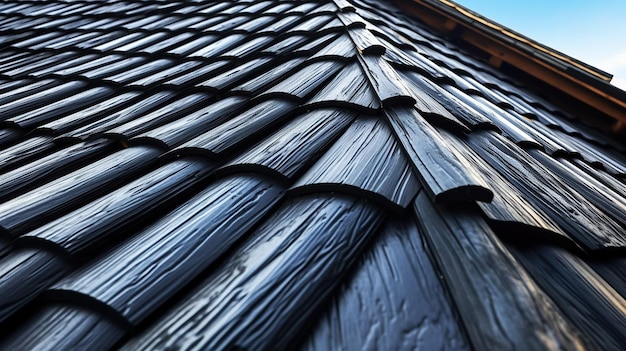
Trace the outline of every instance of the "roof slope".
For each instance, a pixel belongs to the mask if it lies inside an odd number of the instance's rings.
[[[3,2],[0,6],[0,268],[0,349],[106,349],[143,350],[294,349],[452,349],[619,349],[626,341],[626,200],[624,147],[577,121],[577,111],[563,110],[398,11],[367,1],[266,1],[51,1]]]

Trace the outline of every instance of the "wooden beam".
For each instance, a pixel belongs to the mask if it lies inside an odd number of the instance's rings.
[[[461,38],[465,41],[482,50],[518,68],[560,90],[582,102],[593,107],[606,114],[620,121],[626,122],[626,102],[607,94],[592,86],[583,83],[568,75],[566,75],[537,58],[529,57],[494,40],[488,38],[470,29],[466,29],[461,34]]]
[[[620,99],[576,78],[545,61],[499,40],[491,35],[460,21],[460,20],[420,0],[413,0],[412,2],[402,1],[393,2],[408,14],[420,19],[427,25],[443,33],[453,33],[467,43],[489,54],[489,63],[498,68],[502,62],[506,62],[534,77],[613,118],[619,122],[610,127],[614,131],[624,131],[626,127],[626,101]],[[457,24],[453,26],[450,21]]]

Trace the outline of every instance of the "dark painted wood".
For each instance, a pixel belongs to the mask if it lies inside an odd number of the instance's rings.
[[[153,164],[160,153],[158,149],[146,147],[134,147],[120,151],[62,177],[58,178],[31,191],[0,204],[0,226],[9,236],[18,236],[43,224],[85,203],[100,194],[108,192],[111,188],[121,184],[133,176],[148,168]]]
[[[410,90],[399,75],[397,71],[383,58],[379,56],[364,56],[358,55],[359,61],[375,92],[384,106],[386,107],[394,105],[406,106],[410,106],[416,103],[416,99]]]
[[[89,85],[85,82],[79,81],[71,81],[40,92],[30,94],[20,99],[11,99],[11,101],[0,106],[2,113],[0,120],[7,120],[12,117],[31,111],[35,109],[55,102],[60,99],[73,95],[82,91]]]
[[[420,114],[414,108],[390,108],[385,111],[386,118],[404,150],[415,169],[417,174],[431,198],[438,202],[446,202],[491,201],[493,194],[480,175],[478,169],[464,158],[460,151],[453,148],[444,140],[435,128],[428,124]]]
[[[112,348],[127,332],[125,328],[106,318],[94,312],[66,305],[57,304],[45,307],[37,314],[20,326],[17,332],[0,340],[0,348],[7,350],[40,350],[44,351],[67,350],[103,350]]]
[[[587,264],[603,278],[607,283],[625,299],[626,299],[626,258],[622,257],[607,258],[601,257],[597,257],[599,258],[586,260]]]
[[[264,74],[259,75],[231,89],[231,92],[242,93],[247,93],[252,96],[259,94],[271,85],[275,84],[291,74],[293,70],[296,70],[305,60],[305,58],[295,58],[282,63],[271,69],[270,69]]]
[[[7,128],[5,129],[1,129],[0,132],[0,148],[4,148],[13,143],[19,140],[23,133],[23,132],[18,129],[11,128]]]
[[[206,63],[198,60],[201,64],[198,68],[182,74],[175,77],[166,81],[162,83],[169,86],[172,85],[177,87],[180,86],[184,86],[192,84],[201,81],[207,77],[217,74],[224,71],[232,66],[233,60],[229,59],[225,59],[210,63]]]
[[[37,127],[36,130],[43,133],[52,134],[59,134],[67,132],[71,130],[95,121],[105,116],[105,114],[112,113],[121,107],[127,104],[134,99],[138,98],[140,94],[139,92],[129,92],[127,93],[117,94],[111,98],[82,109],[78,111],[62,117],[58,117],[49,122]]]
[[[491,225],[497,230],[498,234],[509,240],[524,244],[554,242],[573,248],[577,247],[575,241],[551,219],[549,215],[529,202],[519,190],[477,154],[465,143],[455,136],[443,131],[442,136],[454,149],[464,150],[463,154],[479,171],[484,180],[494,190],[494,198],[489,202],[477,202],[480,208],[491,221]],[[470,138],[475,137],[470,134]]]
[[[366,113],[375,114],[381,106],[380,100],[358,63],[354,63],[348,64],[316,94],[307,101],[306,105],[319,106],[346,107]]]
[[[107,140],[99,140],[91,142],[80,143],[60,150],[47,156],[38,159],[6,173],[2,174],[2,182],[0,185],[0,201],[7,200],[33,188],[44,184],[75,169],[99,158],[116,149],[115,145],[111,142]]]
[[[87,204],[57,219],[23,235],[17,239],[20,244],[33,246],[42,245],[54,245],[71,255],[84,255],[86,251],[98,251],[99,246],[116,242],[121,235],[128,234],[128,228],[135,228],[142,223],[150,223],[154,219],[151,215],[161,213],[160,208],[166,207],[177,199],[188,197],[190,188],[196,186],[208,177],[215,165],[207,161],[191,160],[182,159],[171,162],[106,195]]]
[[[231,87],[245,79],[249,79],[257,76],[260,71],[264,73],[272,59],[267,57],[263,57],[261,58],[252,59],[236,67],[202,82],[196,84],[196,86],[209,89],[213,89],[217,92],[222,91],[227,91]]]
[[[136,85],[134,82],[150,75],[167,69],[174,65],[174,61],[170,59],[157,59],[127,70],[104,77],[101,79],[123,85]]]
[[[107,114],[96,120],[85,125],[62,134],[61,138],[83,139],[92,138],[115,127],[134,120],[139,117],[146,114],[155,109],[161,106],[172,99],[176,94],[171,91],[163,91],[144,96],[139,100],[133,102],[133,104],[110,114]]]
[[[617,222],[626,228],[626,218],[623,217],[626,213],[626,197],[623,196],[590,176],[581,171],[576,167],[568,167],[568,164],[563,160],[555,159],[543,153],[536,150],[529,150],[530,155],[540,162],[544,166],[552,171],[567,184],[600,209],[612,217]]]
[[[64,99],[52,102],[44,106],[29,111],[8,119],[6,121],[19,127],[28,130],[72,112],[76,111],[92,104],[100,102],[113,94],[113,90],[105,87],[98,87],[80,91]]]
[[[55,147],[55,145],[51,137],[43,136],[34,136],[16,144],[10,146],[2,151],[0,158],[0,172],[5,172],[40,157]]]
[[[412,216],[390,221],[355,265],[355,269],[334,296],[331,302],[324,307],[325,311],[313,327],[310,335],[304,345],[303,350],[470,350],[459,321],[452,311],[438,273],[432,263],[421,233],[412,217]]]
[[[354,199],[331,196],[305,197],[287,202],[260,228],[204,281],[196,292],[187,297],[172,311],[123,348],[129,350],[150,350],[168,347],[196,350],[241,348],[258,350],[265,349],[286,349],[300,333],[300,328],[306,326],[312,314],[325,300],[339,283],[364,246],[382,221],[381,211],[371,204]]]
[[[164,125],[146,131],[142,133],[138,134],[138,130],[145,130],[144,125],[140,123],[137,124],[130,122],[138,126],[137,131],[127,135],[138,135],[130,139],[130,143],[138,143],[154,141],[164,144],[169,148],[173,148],[191,140],[201,134],[206,132],[220,124],[225,122],[234,117],[237,112],[241,112],[248,104],[248,99],[240,96],[233,96],[224,98],[196,111],[184,113],[179,117]],[[123,126],[116,130],[124,130]],[[151,126],[152,122],[147,125]]]
[[[346,129],[356,116],[353,112],[330,109],[321,109],[300,115],[286,125],[222,167],[215,172],[219,174],[226,174],[240,172],[254,172],[265,173],[283,180],[290,184],[318,159],[324,152]]]
[[[350,37],[345,34],[343,34],[336,37],[333,41],[317,50],[311,56],[308,60],[321,60],[331,58],[331,59],[348,60],[356,55],[358,51],[356,49]]]
[[[327,80],[335,75],[342,67],[343,63],[335,61],[320,61],[311,63],[303,67],[275,85],[271,87],[260,95],[260,97],[280,97],[293,99],[300,101],[323,84]]]
[[[251,138],[272,127],[288,118],[293,112],[297,104],[291,101],[279,100],[270,100],[259,103],[255,106],[220,125],[202,134],[174,149],[171,153],[176,154],[195,153],[212,157],[216,157],[216,155],[238,146],[238,144]]]
[[[626,245],[626,234],[620,225],[563,180],[507,139],[492,133],[484,133],[468,140],[472,148],[494,168],[521,192],[528,201],[549,215],[554,222],[562,228],[583,247],[590,250],[602,250],[622,248]]]
[[[357,119],[350,127],[316,163],[294,185],[289,191],[292,195],[319,192],[343,192],[371,199],[396,211],[400,211],[408,205],[421,186],[412,168],[385,122],[364,116]]]
[[[514,251],[517,257],[537,283],[555,302],[563,313],[591,342],[594,348],[600,350],[616,350],[622,348],[626,339],[626,300],[579,258],[564,249],[545,247],[534,247],[529,250]]]
[[[204,93],[195,93],[184,96],[177,96],[161,107],[149,113],[138,116],[133,119],[127,119],[126,123],[111,129],[104,133],[103,135],[122,139],[126,139],[140,134],[169,122],[174,121],[183,116],[194,111],[199,107],[203,107],[207,105],[212,96]]]
[[[134,325],[141,322],[219,257],[264,215],[280,197],[282,188],[268,181],[248,176],[237,176],[218,181],[162,219],[102,258],[67,277],[49,290],[48,294],[55,299],[71,302],[78,295],[82,295],[108,306]]]
[[[0,260],[0,323],[5,321],[26,304],[38,296],[41,292],[67,273],[69,266],[62,260],[54,254],[32,249],[25,249],[12,252]]]
[[[456,117],[460,119],[463,123],[473,130],[480,129],[493,129],[498,128],[486,116],[465,103],[453,94],[442,88],[438,85],[419,74],[412,71],[406,71],[401,73],[432,98],[442,105]],[[430,109],[422,109],[422,113],[428,113]],[[457,123],[453,119],[451,122]],[[462,92],[457,93],[462,95]],[[455,89],[451,87],[449,89]],[[445,125],[449,125],[447,122]]]
[[[585,344],[579,335],[579,331],[565,319],[549,297],[541,290],[476,212],[461,206],[457,208],[434,205],[425,193],[421,191],[414,204],[418,220],[451,295],[460,314],[472,345],[475,349],[482,350],[492,349],[507,350],[517,349],[521,345],[529,349],[566,349],[570,350],[583,349]]]

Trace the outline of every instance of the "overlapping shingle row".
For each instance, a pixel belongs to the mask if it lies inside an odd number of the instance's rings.
[[[0,5],[0,259],[0,319],[4,332],[1,347],[21,349],[312,349],[616,349],[625,342],[626,203],[624,147],[576,121],[576,111],[564,110],[399,12],[381,4],[358,1],[267,1],[130,2],[112,1],[6,2]]]

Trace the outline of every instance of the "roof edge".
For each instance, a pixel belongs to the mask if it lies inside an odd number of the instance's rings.
[[[519,69],[607,115],[613,119],[614,123],[606,127],[617,133],[626,131],[626,92],[610,84],[612,75],[535,41],[449,0],[391,0],[392,3],[409,15],[417,18],[434,29],[457,38],[487,53],[492,66],[498,67],[505,62]]]

